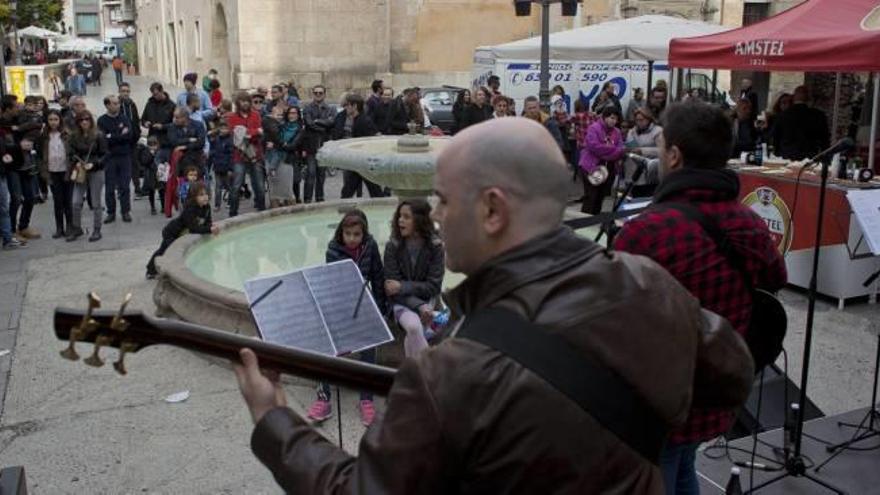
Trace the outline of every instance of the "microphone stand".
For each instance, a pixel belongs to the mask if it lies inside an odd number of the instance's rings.
[[[634,171],[631,181],[625,181],[625,188],[622,194],[619,193],[612,207],[610,220],[601,224],[599,233],[595,237],[594,242],[599,242],[604,234],[607,236],[606,248],[611,249],[613,244],[613,240],[621,228],[616,225],[613,214],[618,212],[623,203],[630,194],[636,183],[644,173],[647,167],[647,161],[639,157],[637,169]]]
[[[829,163],[824,159],[821,163],[821,177],[815,243],[813,253],[812,271],[808,291],[808,306],[806,323],[800,393],[794,433],[794,450],[786,458],[784,464],[785,473],[759,484],[744,493],[752,493],[788,477],[803,477],[838,494],[845,494],[846,492],[817,477],[807,473],[806,463],[802,451],[804,416],[806,409],[808,380],[817,291],[818,272],[826,194],[826,189],[829,172]],[[815,162],[828,154],[828,149],[813,158],[810,162]]]

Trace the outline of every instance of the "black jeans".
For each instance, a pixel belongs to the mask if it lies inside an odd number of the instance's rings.
[[[72,207],[73,183],[67,179],[67,172],[50,172],[50,185],[53,202],[56,231],[65,232],[65,225],[68,230],[72,227]]]
[[[610,194],[614,178],[613,174],[609,174],[605,182],[597,186],[590,184],[588,178],[588,174],[582,171],[582,177],[584,184],[584,196],[581,211],[592,215],[601,213],[604,198]]]
[[[305,181],[303,195],[304,202],[311,202],[314,194],[314,201],[319,202],[324,201],[324,193],[325,167],[318,166],[315,154],[308,154],[306,158],[305,173]]]
[[[28,171],[11,171],[7,176],[8,186],[10,194],[10,199],[9,212],[11,223],[11,229],[13,233],[27,229],[29,225],[34,205],[34,201],[37,194],[37,177]]]
[[[364,178],[356,172],[345,170],[343,172],[343,185],[341,194],[341,198],[345,199],[353,197],[361,188],[362,184],[366,186],[371,198],[384,197],[384,191],[380,186]]]
[[[157,274],[155,263],[155,258],[163,255],[170,246],[177,238],[163,236],[163,238],[159,248],[154,252],[149,261],[146,267],[147,273],[153,275]]]
[[[120,204],[120,208],[123,215],[129,213],[131,209],[130,190],[132,157],[129,155],[107,155],[104,159],[105,181],[105,199],[108,216],[115,216],[117,203],[117,195]]]

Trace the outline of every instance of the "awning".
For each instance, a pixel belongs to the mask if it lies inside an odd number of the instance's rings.
[[[725,31],[727,27],[674,17],[657,15],[647,15],[628,19],[608,22],[550,34],[550,60],[594,60],[598,61],[625,60],[645,60],[664,61],[668,59],[670,39],[677,36],[698,36]],[[477,51],[496,59],[540,59],[541,40],[539,36],[498,45],[478,48]]]
[[[72,38],[56,42],[55,50],[58,51],[83,52],[100,52],[105,48],[106,44],[98,40],[89,38]]]
[[[34,38],[47,40],[48,39],[55,39],[64,36],[60,33],[46,29],[31,25],[16,32],[19,38]],[[11,36],[14,34],[10,32],[7,36]]]
[[[844,72],[880,71],[880,0],[809,0],[802,4],[755,24],[713,35],[673,39],[670,48],[669,65],[681,68],[696,68],[771,71]]]

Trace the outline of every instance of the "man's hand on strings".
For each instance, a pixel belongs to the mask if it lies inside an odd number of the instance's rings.
[[[260,369],[257,356],[249,348],[242,348],[239,353],[241,363],[233,362],[233,368],[243,397],[251,413],[254,423],[258,423],[267,412],[277,407],[287,407],[286,398],[280,383],[280,376],[277,372]]]

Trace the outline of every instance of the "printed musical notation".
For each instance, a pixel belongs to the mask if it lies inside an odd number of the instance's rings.
[[[351,259],[330,264],[307,268],[281,275],[254,279],[245,282],[245,291],[261,337],[266,341],[291,347],[337,356],[364,350],[391,341],[393,338],[369,291],[365,292],[357,316],[352,316],[365,283],[357,266]]]

